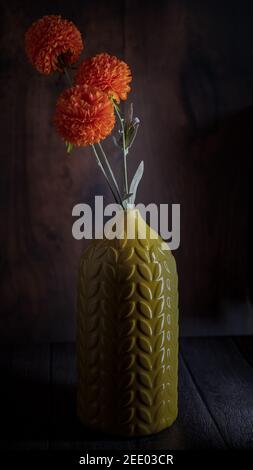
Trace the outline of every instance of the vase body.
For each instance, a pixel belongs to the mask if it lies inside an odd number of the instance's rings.
[[[158,236],[154,239],[154,231],[147,226],[138,211],[132,210],[127,212],[135,231],[135,238],[129,239],[124,231],[122,239],[93,240],[82,256],[80,265],[78,289],[77,354],[78,383],[77,388],[77,414],[84,424],[94,429],[117,435],[133,436],[153,434],[171,425],[177,417],[178,373],[178,283],[175,259],[170,250],[163,250],[163,240]],[[146,232],[145,237],[141,238],[142,227]],[[138,233],[135,227],[137,220],[139,225]]]

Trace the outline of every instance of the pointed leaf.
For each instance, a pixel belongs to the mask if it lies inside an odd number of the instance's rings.
[[[135,117],[131,123],[126,122],[125,129],[125,137],[126,145],[127,149],[131,148],[132,145],[136,137],[138,130],[140,122],[139,118]]]
[[[121,112],[120,108],[117,102],[114,98],[111,98],[112,101],[114,106],[117,110],[120,114]]]
[[[132,204],[136,203],[135,202],[136,194],[138,186],[143,175],[144,169],[144,163],[145,162],[141,161],[133,178],[130,187],[130,193],[134,193],[133,194],[131,197],[129,202]]]

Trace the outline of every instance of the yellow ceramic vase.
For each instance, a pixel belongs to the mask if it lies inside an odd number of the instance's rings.
[[[117,435],[133,436],[146,435],[158,432],[171,425],[177,417],[178,375],[178,283],[175,259],[169,249],[164,251],[164,242],[144,221],[137,210],[128,210],[121,215],[134,232],[134,238],[129,238],[124,230],[122,239],[105,239],[93,241],[83,255],[81,260],[79,278],[78,299],[77,350],[78,380],[77,405],[78,415],[84,424],[94,429]]]

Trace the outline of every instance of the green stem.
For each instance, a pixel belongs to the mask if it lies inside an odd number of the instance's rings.
[[[101,162],[94,144],[91,145],[91,146],[94,152],[96,159],[97,163],[103,174],[106,179],[107,182],[109,186],[115,200],[118,205],[120,203],[122,206],[121,201],[118,200],[117,195],[114,190],[113,186],[112,186],[110,181],[107,175]]]
[[[123,118],[122,118],[117,106],[113,100],[114,108],[115,110],[117,115],[120,122],[122,134],[123,149],[123,153],[124,171],[124,187],[125,195],[127,195],[129,191],[128,188],[128,180],[127,167],[126,150],[125,133],[124,126],[124,122]]]
[[[98,145],[102,154],[103,157],[106,165],[110,174],[112,179],[115,186],[116,191],[121,204],[122,206],[122,200],[118,185],[112,169],[110,164],[107,158],[101,143],[99,142],[98,141]]]

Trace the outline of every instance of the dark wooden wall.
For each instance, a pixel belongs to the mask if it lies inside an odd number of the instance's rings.
[[[103,194],[109,203],[110,197],[89,150],[74,151],[68,158],[62,143],[53,130],[51,122],[55,100],[64,84],[55,77],[41,77],[26,61],[23,44],[25,29],[36,19],[45,14],[59,13],[75,22],[82,31],[86,43],[85,56],[106,51],[125,59],[132,68],[134,78],[132,96],[136,112],[143,124],[129,161],[132,172],[141,158],[145,159],[145,175],[139,194],[139,202],[181,203],[181,247],[175,254],[179,269],[181,329],[182,334],[253,333],[251,308],[248,303],[250,262],[249,255],[251,241],[249,236],[252,141],[251,131],[252,79],[252,3],[248,1],[162,1],[65,0],[41,2],[10,0],[1,2],[1,178],[0,197],[1,219],[0,268],[1,272],[0,315],[1,341],[52,341],[73,340],[75,333],[75,287],[79,256],[85,244],[74,240],[71,233],[73,205],[79,202],[92,202],[95,194]],[[117,173],[119,169],[119,160],[112,154]]]

